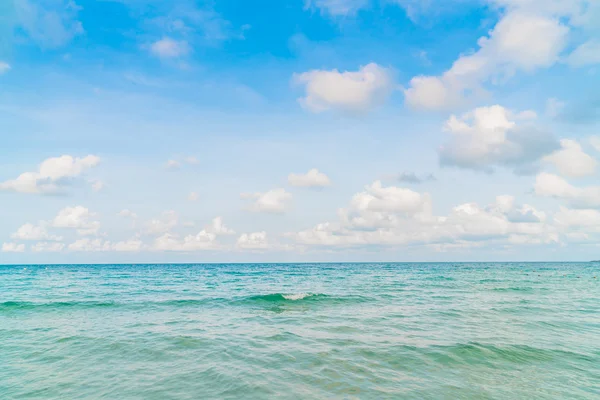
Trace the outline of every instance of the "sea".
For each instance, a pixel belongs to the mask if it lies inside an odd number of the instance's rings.
[[[417,263],[106,265],[22,265],[0,266],[0,399],[478,399],[600,399],[600,263]]]

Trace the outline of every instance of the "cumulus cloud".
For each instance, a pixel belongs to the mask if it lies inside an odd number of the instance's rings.
[[[179,218],[176,212],[171,210],[165,212],[158,218],[154,218],[146,223],[144,233],[152,235],[157,234],[165,233],[169,231],[173,228],[178,225]]]
[[[592,39],[578,46],[568,57],[567,62],[572,65],[578,67],[597,64],[600,64],[600,40]]]
[[[535,193],[540,196],[552,197],[558,199],[566,201],[571,207],[580,209],[593,208],[600,208],[600,186],[589,186],[581,188],[573,186],[564,179],[555,175],[547,173],[541,173],[536,178],[534,189]]]
[[[340,247],[426,245],[437,251],[445,251],[451,248],[466,248],[484,241],[495,241],[507,244],[536,244],[558,242],[558,237],[555,231],[547,222],[546,214],[529,205],[517,205],[513,196],[499,196],[494,203],[482,207],[475,203],[466,203],[455,206],[447,216],[437,216],[433,214],[430,196],[425,193],[418,193],[409,189],[391,186],[386,188],[377,182],[366,187],[365,191],[357,194],[353,197],[348,207],[338,210],[338,221],[321,223],[310,229],[285,235],[302,245],[313,246]]]
[[[37,224],[27,223],[23,225],[15,232],[10,235],[12,239],[27,241],[39,241],[39,243],[32,246],[32,251],[40,252],[51,251],[60,251],[65,247],[60,243],[50,243],[63,241],[63,236],[49,232],[49,228],[56,229],[71,229],[81,236],[98,235],[100,227],[100,222],[96,220],[97,214],[91,212],[86,208],[82,206],[75,206],[61,209],[53,219],[48,221],[41,221]]]
[[[224,223],[222,217],[221,218],[220,216],[213,219],[210,224],[205,227],[205,231],[217,235],[231,235],[236,233],[232,230],[227,227]]]
[[[15,233],[11,234],[11,239],[23,240],[46,241],[62,241],[63,238],[61,236],[53,235],[49,234],[45,222],[41,222],[38,226],[30,223],[23,224]]]
[[[555,226],[561,233],[568,243],[597,243],[600,239],[600,211],[593,209],[572,209],[561,206],[559,211],[554,214],[553,218]]]
[[[138,252],[142,250],[144,246],[142,241],[137,238],[133,238],[126,241],[122,241],[115,243],[112,247],[113,250],[119,252]]]
[[[561,206],[559,212],[555,213],[553,217],[557,225],[562,227],[566,230],[570,230],[574,228],[584,228],[596,232],[600,232],[600,211],[592,209],[571,209]]]
[[[259,192],[255,193],[243,193],[239,196],[243,199],[252,200],[252,202],[247,209],[253,212],[278,213],[284,213],[292,199],[292,195],[284,189],[278,188],[280,189],[273,189],[263,193]]]
[[[351,205],[352,209],[360,211],[367,211],[374,212],[387,211],[407,213],[415,213],[427,209],[430,204],[430,199],[428,194],[421,194],[409,189],[394,186],[384,187],[380,181],[377,181],[365,187],[365,191],[358,193],[352,198]]]
[[[561,149],[545,157],[544,160],[554,165],[562,175],[575,178],[591,175],[595,173],[597,165],[597,161],[592,157],[583,151],[582,147],[576,140],[564,139],[560,141],[561,145]]]
[[[162,251],[184,252],[215,249],[218,248],[216,240],[216,234],[208,232],[205,229],[194,235],[188,235],[181,239],[178,235],[171,233],[166,233],[154,240],[153,250]]]
[[[462,54],[447,71],[438,76],[415,76],[404,91],[407,104],[414,108],[428,110],[445,110],[463,106],[472,100],[486,94],[486,85],[502,84],[518,72],[530,73],[538,69],[550,67],[561,59],[570,41],[578,43],[574,51],[566,57],[566,61],[573,66],[585,66],[600,62],[600,42],[597,36],[597,20],[600,15],[599,3],[589,0],[488,0],[489,3],[499,8],[501,12],[499,21],[489,33],[478,40],[475,52]]]
[[[297,174],[293,173],[288,176],[288,181],[292,186],[307,187],[324,187],[332,185],[327,175],[319,171],[315,168],[310,170],[304,174]]]
[[[413,108],[431,110],[445,110],[468,104],[469,98],[485,92],[483,84],[502,82],[519,71],[531,72],[537,69],[548,67],[556,62],[566,45],[569,29],[558,18],[526,12],[518,8],[508,11],[487,35],[478,40],[479,49],[475,53],[459,56],[450,69],[440,76],[417,76],[411,80],[408,88],[404,91],[407,104]]]
[[[37,43],[42,47],[49,48],[58,48],[68,43],[76,36],[84,33],[83,27],[77,16],[81,8],[72,0],[39,0],[35,1],[25,0],[16,0],[13,2],[17,20],[17,24],[21,27],[28,37]]]
[[[96,220],[97,214],[92,212],[88,208],[81,206],[76,206],[72,207],[67,207],[59,211],[59,212],[52,222],[52,226],[56,228],[66,228],[75,229],[79,235],[85,236],[92,235],[97,235],[100,228],[100,222]]]
[[[150,49],[154,55],[164,59],[169,58],[178,58],[186,55],[190,53],[191,49],[187,41],[183,40],[177,40],[167,37],[165,37],[151,44]]]
[[[68,245],[67,249],[72,252],[108,252],[112,251],[119,252],[138,252],[144,249],[144,243],[138,238],[133,238],[128,240],[115,243],[111,243],[110,241],[99,238],[91,239],[93,238],[81,238]]]
[[[220,244],[216,240],[218,236],[232,235],[236,233],[224,224],[222,217],[216,217],[198,233],[184,236],[171,232],[171,229],[177,225],[177,217],[175,213],[171,211],[163,214],[163,219],[155,219],[151,226],[150,231],[155,234],[161,233],[161,235],[155,239],[153,244],[149,249],[157,251],[189,252],[203,250],[216,250],[220,248]]]
[[[190,192],[188,195],[187,200],[193,202],[198,201],[199,197],[199,194],[196,192]]]
[[[36,253],[43,252],[59,252],[63,251],[65,247],[65,243],[53,242],[39,242],[31,246],[31,251]]]
[[[335,110],[350,113],[364,113],[384,103],[394,89],[395,83],[389,70],[374,63],[371,63],[354,72],[350,71],[339,72],[338,70],[316,70],[294,75],[293,80],[296,84],[304,85],[307,94],[298,100],[302,107],[312,112],[318,113],[331,110]]]
[[[41,163],[37,172],[27,172],[23,173],[13,180],[10,180],[0,183],[0,190],[13,191],[21,193],[38,194],[54,194],[63,192],[69,182],[83,174],[87,170],[98,165],[101,159],[93,154],[82,158],[78,158],[67,155],[62,156],[47,159]]]
[[[111,250],[111,246],[110,242],[99,238],[95,239],[89,238],[82,238],[68,245],[68,250],[75,252],[98,252],[109,251]]]
[[[24,244],[10,243],[3,243],[2,248],[2,252],[7,252],[20,253],[25,251],[25,246]]]
[[[262,232],[245,233],[241,235],[238,239],[236,244],[237,248],[247,250],[265,250],[269,248],[269,244],[266,231],[260,231]]]
[[[516,114],[498,104],[490,107],[479,107],[459,117],[453,115],[446,121],[445,129],[451,136],[451,140],[441,147],[439,153],[441,166],[453,166],[477,170],[492,171],[495,166],[511,167],[517,171],[525,171],[535,169],[535,164],[544,156],[558,148],[558,143],[552,135],[538,129],[531,125],[519,126],[516,121],[533,118],[532,112],[524,112]]]

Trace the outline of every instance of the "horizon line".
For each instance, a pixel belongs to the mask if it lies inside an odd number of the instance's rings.
[[[458,264],[479,264],[488,263],[492,264],[507,263],[591,263],[600,262],[600,260],[574,261],[557,261],[539,260],[537,261],[353,261],[349,262],[341,261],[337,262],[333,261],[322,262],[318,261],[310,262],[155,262],[125,263],[121,262],[115,263],[26,263],[14,263],[8,264],[0,263],[0,267],[21,266],[84,266],[93,265],[97,266],[142,265],[297,265],[320,264]]]

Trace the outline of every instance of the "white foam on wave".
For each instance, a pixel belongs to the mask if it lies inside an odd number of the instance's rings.
[[[292,301],[304,299],[304,298],[312,296],[312,294],[308,293],[298,293],[296,294],[284,294],[283,297],[287,300],[292,300]]]

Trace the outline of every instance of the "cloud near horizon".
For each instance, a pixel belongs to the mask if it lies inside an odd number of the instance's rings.
[[[141,1],[83,2],[64,0],[14,0],[4,22],[5,51],[0,60],[0,110],[4,132],[0,170],[0,241],[4,262],[245,262],[250,261],[495,260],[598,258],[600,207],[599,162],[600,154],[600,29],[600,2],[592,0],[320,0],[273,3],[258,13],[252,2]]]

